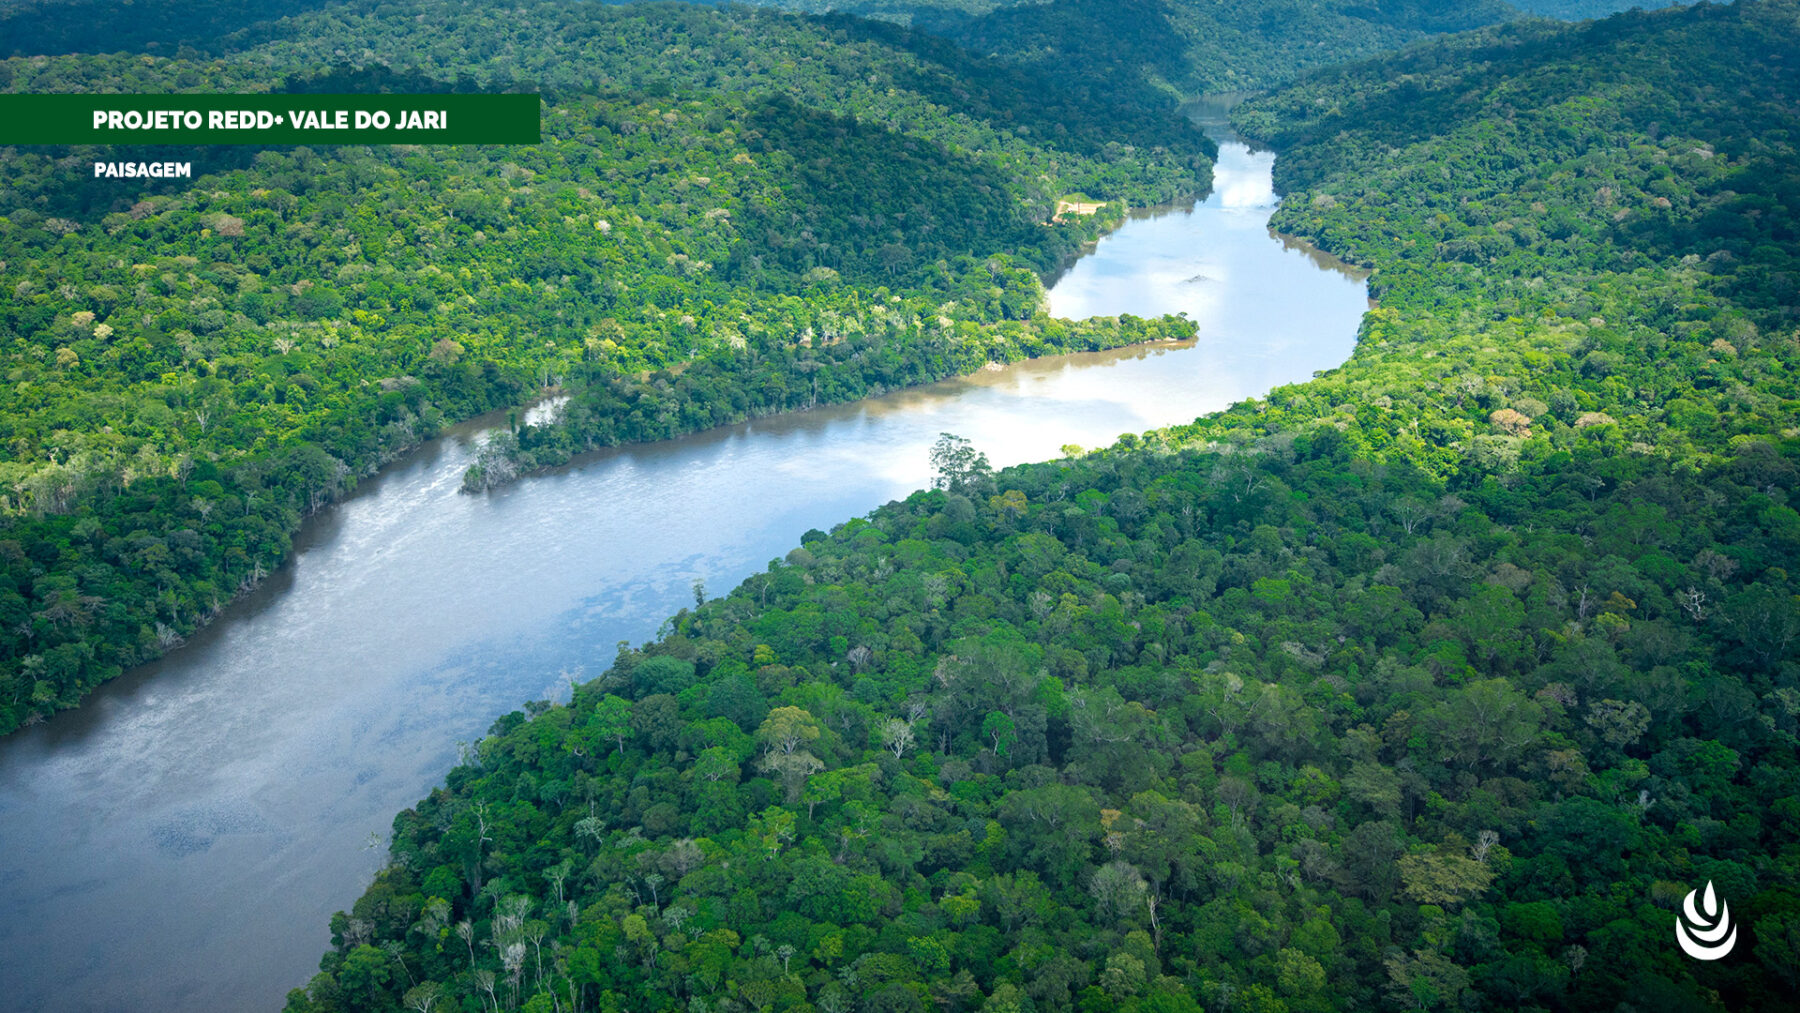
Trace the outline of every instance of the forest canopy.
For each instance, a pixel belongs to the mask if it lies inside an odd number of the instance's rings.
[[[9,382],[0,389],[0,733],[75,704],[98,683],[171,647],[282,563],[298,523],[446,425],[559,388],[573,396],[560,429],[507,434],[469,482],[478,489],[585,447],[666,437],[746,418],[852,399],[1032,355],[1192,335],[1182,319],[1061,322],[1046,316],[1040,279],[1132,207],[1167,201],[1207,186],[1212,145],[1170,110],[1073,97],[1048,75],[980,58],[896,26],[667,4],[624,7],[552,2],[498,12],[483,4],[346,4],[293,18],[266,39],[248,30],[215,56],[75,55],[0,61],[0,84],[12,91],[387,91],[509,90],[541,93],[544,144],[527,147],[208,148],[199,179],[136,188],[79,173],[102,149],[13,147],[0,153],[10,183],[0,199],[0,360]],[[1052,222],[1056,199],[1077,191],[1107,202],[1101,215]]]
[[[1316,76],[1239,109],[1239,128],[1279,148],[1280,225],[1371,268],[1380,298],[1346,367],[1182,426],[1132,437],[1096,454],[988,473],[954,437],[940,444],[938,485],[803,541],[728,595],[677,614],[656,641],[623,651],[565,707],[539,702],[504,717],[440,788],[395,820],[390,866],[333,928],[319,976],[288,998],[291,1013],[433,1006],[587,1010],[876,1010],[1787,1009],[1800,982],[1800,513],[1800,320],[1795,315],[1800,3],[1767,0],[1622,16],[1588,26],[1507,25]],[[1707,882],[1728,898],[1741,933],[1735,955],[1713,964],[1682,958],[1669,936],[1684,895]]]

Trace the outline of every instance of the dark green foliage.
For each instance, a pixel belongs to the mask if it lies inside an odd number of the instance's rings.
[[[1634,15],[1589,28],[1511,27],[1315,80],[1244,110],[1240,121],[1283,144],[1284,223],[1374,267],[1383,300],[1343,370],[1079,460],[1023,466],[911,497],[819,536],[723,598],[677,615],[660,641],[626,653],[568,706],[506,720],[441,790],[396,820],[392,865],[341,922],[336,945],[291,1011],[386,1008],[404,989],[369,986],[372,948],[468,1003],[546,1001],[583,1009],[1262,1009],[1787,1009],[1800,896],[1800,525],[1790,505],[1800,491],[1800,356],[1791,286],[1795,2]],[[1736,954],[1713,965],[1681,958],[1669,937],[1683,895],[1710,880],[1728,898],[1741,930]],[[692,663],[695,685],[653,697],[637,673],[671,668]],[[541,923],[547,963],[505,957]]]
[[[1391,49],[1429,34],[1473,28],[1518,16],[1514,7],[1500,0],[1339,0],[1323,3],[1274,0],[1222,3],[1175,0],[1054,0],[1046,3],[975,0],[775,0],[768,5],[812,12],[836,10],[907,23],[958,42],[970,50],[1061,75],[1065,86],[1105,103],[1123,98],[1154,108],[1177,95],[1193,97],[1205,92],[1261,88],[1290,81],[1309,70]]]
[[[976,495],[924,492],[810,542],[808,553],[675,620],[670,634],[579,690],[574,705],[504,722],[442,791],[395,821],[394,864],[358,904],[320,976],[290,1009],[381,1008],[382,1002],[336,1001],[360,944],[393,945],[414,974],[471,995],[470,958],[451,926],[469,919],[480,968],[523,996],[554,989],[569,1006],[651,1010],[733,1002],[748,1008],[902,1001],[972,1009],[1027,994],[1039,1009],[1157,1009],[1263,990],[1290,1009],[1386,1004],[1421,982],[1504,1006],[1528,994],[1555,1008],[1720,990],[1729,1009],[1780,1007],[1777,981],[1742,963],[1723,973],[1666,959],[1672,907],[1691,884],[1711,877],[1747,917],[1792,918],[1799,825],[1780,806],[1796,781],[1793,634],[1766,663],[1736,662],[1744,627],[1687,609],[1690,584],[1717,601],[1748,593],[1800,629],[1790,578],[1766,561],[1714,577],[1700,566],[1768,538],[1760,491],[1738,483],[1741,455],[1681,476],[1568,430],[1503,487],[1472,469],[1444,479],[1264,435],[1237,449],[1118,452],[1004,471]],[[1663,581],[1569,541],[1646,499],[1679,511],[1655,551],[1701,564]],[[531,957],[511,980],[500,957],[534,919],[546,926],[544,975]],[[480,820],[488,823],[478,878],[471,872]],[[1615,461],[1599,487],[1583,479]]]
[[[157,150],[7,149],[0,207],[0,355],[8,380],[0,389],[0,572],[0,732],[74,704],[98,683],[169,648],[283,561],[298,522],[445,425],[558,387],[571,396],[559,426],[522,426],[494,441],[466,484],[480,489],[587,447],[662,438],[745,418],[851,399],[1027,356],[1191,334],[1183,320],[1060,322],[1045,317],[1039,280],[1134,205],[1164,200],[1205,186],[1211,145],[1166,110],[1085,106],[1046,79],[896,28],[739,10],[548,3],[497,14],[474,4],[342,6],[293,19],[268,41],[239,37],[216,62],[118,55],[5,61],[10,90],[259,91],[542,89],[545,144],[526,148],[228,148],[189,153],[202,178],[139,189],[80,177],[92,158],[167,157]],[[1080,189],[1117,202],[1095,218],[1048,224],[1057,197]]]
[[[1513,6],[1528,14],[1573,21],[1585,19],[1600,18],[1619,12],[1634,9],[1651,10],[1680,4],[1680,0],[1506,0]]]
[[[135,0],[122,15],[116,0],[25,0],[0,11],[0,57],[82,53],[145,52],[163,56],[191,56],[225,50],[223,38],[233,32],[261,28],[309,8],[322,6],[330,0]]]

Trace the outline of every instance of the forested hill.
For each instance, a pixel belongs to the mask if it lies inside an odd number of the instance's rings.
[[[1528,14],[1571,21],[1600,18],[1616,13],[1634,9],[1652,10],[1681,4],[1681,0],[1508,0],[1509,3]]]
[[[395,820],[391,866],[333,927],[334,945],[290,1011],[462,1008],[608,1010],[1787,1010],[1800,983],[1800,386],[1795,251],[1800,2],[1782,0],[1623,16],[1592,26],[1510,25],[1320,77],[1242,109],[1240,126],[1281,146],[1282,224],[1375,268],[1382,296],[1348,365],[1309,383],[1089,456],[990,473],[946,440],[940,487],[821,533],[725,597],[677,615],[659,641],[622,654],[567,707],[536,704],[504,718],[441,789]],[[1671,938],[1683,897],[1710,882],[1730,906],[1738,941],[1725,960],[1689,960]]]
[[[1330,0],[1247,0],[1229,3],[1184,0],[765,0],[766,5],[815,13],[839,11],[913,25],[952,40],[974,52],[1063,74],[1068,85],[1094,92],[1149,89],[1170,98],[1191,98],[1206,92],[1264,89],[1289,83],[1310,71],[1386,52],[1433,35],[1468,30],[1529,15],[1573,20],[1602,17],[1627,8],[1668,6],[1673,0]]]
[[[889,25],[670,4],[622,7],[552,2],[510,6],[424,1],[338,5],[223,41],[219,56],[71,55],[0,60],[0,85],[12,91],[541,91],[544,144],[527,147],[189,148],[198,179],[142,186],[89,178],[80,168],[96,158],[170,157],[134,149],[11,148],[0,152],[0,370],[0,733],[75,704],[99,682],[172,646],[282,562],[299,521],[447,423],[563,386],[590,444],[661,438],[743,418],[855,398],[1024,356],[1192,334],[1183,320],[1055,322],[1043,313],[1040,279],[1131,206],[1157,203],[1207,187],[1211,144],[1162,103],[1073,93],[1036,71],[971,56],[945,42]],[[1079,192],[1110,204],[1095,217],[1049,222],[1057,197]]]
[[[1477,292],[1515,314],[1569,316],[1596,353],[1653,339],[1623,322],[1590,313],[1609,287],[1629,286],[1648,303],[1631,316],[1674,338],[1706,333],[1728,342],[1792,326],[1800,312],[1800,105],[1800,33],[1794,33],[1792,0],[1626,14],[1569,29],[1538,23],[1510,25],[1418,48],[1385,60],[1324,73],[1270,98],[1240,106],[1233,117],[1240,129],[1284,151],[1275,171],[1277,187],[1287,193],[1276,226],[1317,239],[1356,261],[1380,264],[1377,289],[1458,308]],[[1722,347],[1707,349],[1714,361],[1730,354]],[[1588,370],[1607,373],[1602,355]],[[1553,275],[1563,289],[1543,291]]]
[[[1666,7],[1672,0],[1338,0],[1306,4],[1293,0],[1245,0],[1230,4],[1169,0],[1154,5],[1032,0],[760,0],[761,5],[809,14],[844,13],[908,24],[941,33],[975,30],[988,15],[1004,14],[998,33],[1036,33],[1053,24],[1083,28],[1081,38],[1119,47],[1111,31],[1132,26],[1112,15],[1117,12],[1152,13],[1152,23],[1175,23],[1190,44],[1209,38],[1202,51],[1211,59],[1229,59],[1242,87],[1286,81],[1299,71],[1387,48],[1422,34],[1465,29],[1524,13],[1571,20],[1598,17],[1631,7]],[[118,0],[13,0],[0,6],[0,57],[82,53],[145,52],[160,56],[222,55],[242,48],[244,42],[287,35],[294,15],[341,6],[340,0],[132,0],[129,19],[116,16]],[[1071,52],[1085,51],[1090,45],[1070,45]]]
[[[1393,0],[1389,2],[1274,0],[1222,3],[1181,0],[1053,0],[1047,3],[1000,4],[906,0],[778,0],[773,6],[812,11],[837,10],[909,23],[950,39],[975,52],[1042,69],[1060,71],[1070,86],[1092,90],[1153,88],[1172,100],[1208,92],[1264,88],[1293,80],[1306,71],[1396,48],[1429,34],[1473,28],[1517,16],[1517,11],[1502,0]]]

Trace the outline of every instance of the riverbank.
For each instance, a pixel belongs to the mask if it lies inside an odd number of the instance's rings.
[[[982,370],[989,365],[1194,337],[1194,323],[1171,314],[1145,320],[1128,314],[1075,321],[1050,318],[1037,313],[1020,321],[1002,321],[974,334],[940,317],[922,347],[904,357],[881,337],[865,337],[818,349],[817,357],[801,360],[789,375],[805,379],[801,389],[759,387],[751,382],[758,365],[747,356],[711,359],[686,370],[631,377],[616,374],[596,376],[574,393],[557,418],[542,425],[522,425],[491,440],[464,478],[463,489],[473,492],[487,491],[569,462],[576,455],[607,447],[664,440],[740,422],[857,401]]]
[[[693,600],[693,583],[728,589],[787,554],[807,529],[825,530],[930,482],[929,446],[946,429],[968,438],[998,466],[1060,457],[1063,444],[1097,446],[1226,407],[1345,361],[1367,302],[1363,286],[1270,239],[1266,208],[1224,207],[1224,193],[1265,189],[1269,160],[1234,150],[1221,161],[1217,194],[1186,212],[1129,221],[1047,294],[1059,315],[1187,312],[1203,339],[1021,361],[859,401],[737,423],[668,441],[607,448],[484,496],[456,494],[483,434],[475,423],[449,429],[302,526],[291,562],[179,651],[98,690],[84,707],[0,741],[0,811],[8,820],[8,844],[0,858],[0,975],[16,1008],[50,1012],[267,1008],[315,973],[332,911],[349,905],[375,872],[393,815],[428,792],[498,715],[602,672],[622,642],[641,643]]]

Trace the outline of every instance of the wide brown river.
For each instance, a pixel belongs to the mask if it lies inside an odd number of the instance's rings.
[[[1056,281],[1050,303],[1058,316],[1187,311],[1200,328],[1194,343],[1036,361],[857,403],[602,454],[487,496],[458,495],[458,483],[483,430],[466,425],[399,464],[306,527],[292,563],[182,649],[103,688],[82,708],[0,741],[0,1008],[11,1010],[274,1010],[315,972],[331,913],[351,905],[381,862],[392,816],[427,793],[498,715],[534,698],[567,698],[569,681],[599,674],[623,640],[642,642],[691,598],[695,578],[719,594],[798,544],[801,533],[861,515],[928,482],[927,447],[944,430],[966,436],[998,465],[1055,457],[1063,444],[1105,445],[1125,433],[1184,421],[1343,363],[1367,305],[1363,280],[1269,233],[1271,155],[1224,142],[1212,194],[1195,207],[1138,215]]]

